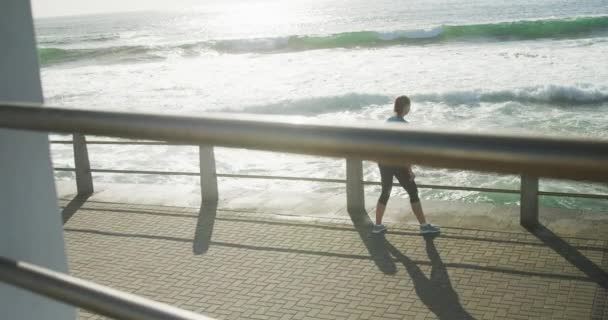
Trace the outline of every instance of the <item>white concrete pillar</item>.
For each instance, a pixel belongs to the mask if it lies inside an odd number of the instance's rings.
[[[538,206],[539,198],[539,179],[540,178],[528,175],[521,175],[520,202],[520,225],[527,227],[536,227],[539,223],[539,204]]]
[[[217,203],[219,198],[217,178],[214,150],[213,146],[199,146],[200,182],[202,204]]]
[[[85,135],[79,134],[73,134],[73,144],[74,160],[77,190],[78,197],[89,197],[94,191],[92,176]]]
[[[62,221],[59,213],[49,153],[48,134],[0,129],[0,255],[41,265],[62,272],[68,272],[62,232]],[[1,0],[0,5],[0,100],[6,101],[43,102],[30,4],[28,0]],[[0,282],[0,317],[4,319],[75,319],[74,308],[8,285]]]
[[[346,159],[346,183],[347,205],[347,209],[349,213],[365,211],[365,200],[363,178],[363,173],[362,160],[358,159]]]

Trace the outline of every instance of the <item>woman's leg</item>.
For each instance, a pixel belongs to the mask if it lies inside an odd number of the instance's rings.
[[[376,208],[376,224],[378,225],[382,223],[383,216],[385,211],[386,205],[390,196],[390,193],[392,189],[393,177],[393,173],[391,169],[381,165],[379,165],[381,180],[382,190]]]
[[[418,189],[416,184],[414,180],[407,169],[404,168],[403,170],[399,170],[395,175],[400,184],[407,192],[410,198],[410,203],[415,216],[421,225],[427,223],[424,214],[420,201],[418,194]]]

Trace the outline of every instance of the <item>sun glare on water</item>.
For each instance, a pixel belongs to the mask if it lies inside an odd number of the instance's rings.
[[[234,33],[248,33],[252,35],[256,34],[260,36],[268,35],[292,24],[297,20],[289,3],[271,2],[258,2],[254,3],[233,3],[220,5],[213,11],[218,13],[212,16],[214,25],[223,29],[223,31],[229,34]]]

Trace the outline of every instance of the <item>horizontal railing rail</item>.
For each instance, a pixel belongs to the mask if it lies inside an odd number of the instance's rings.
[[[257,116],[213,115],[196,118],[190,117],[79,110],[45,107],[29,104],[0,103],[0,127],[62,133],[75,133],[174,142],[224,146],[370,160],[399,165],[404,158],[413,163],[439,167],[522,174],[546,177],[600,181],[608,181],[608,141],[583,139],[538,137],[507,135],[487,135],[456,132],[436,132],[416,130],[394,126],[365,124],[342,125],[328,124],[316,121],[287,121],[274,117]]]
[[[251,175],[233,174],[217,173],[216,176],[222,178],[234,178],[249,179],[272,180],[299,181],[343,184],[348,181],[344,179],[312,178],[288,176],[260,175]],[[468,191],[494,193],[520,194],[520,190],[516,189],[492,188],[451,186],[430,184],[417,184],[417,188],[424,189],[451,190],[456,191]],[[130,170],[108,169],[91,169],[90,171],[94,173],[134,174],[166,175],[187,176],[200,176],[199,172],[156,171],[144,170]],[[581,198],[594,199],[603,199],[608,200],[608,194],[571,193],[547,191],[539,191],[538,194],[544,196]],[[74,172],[76,168],[56,167],[53,170],[60,171]],[[363,181],[363,185],[381,185],[380,181]],[[393,186],[399,187],[399,183],[393,183]]]
[[[175,307],[111,288],[32,264],[0,256],[0,281],[25,289],[50,298],[95,312],[102,315],[118,319],[143,320],[207,320],[211,318]]]
[[[185,176],[196,176],[196,177],[200,176],[200,172],[189,172],[167,171],[141,170],[131,170],[109,169],[90,169],[90,172],[99,173],[112,173],[119,174],[117,173],[126,174],[135,174],[158,175],[164,175]],[[56,168],[52,168],[56,171],[64,171],[73,172],[77,170],[74,168],[58,167]]]
[[[550,191],[540,191],[537,193],[541,196],[565,197],[578,198],[597,199],[608,200],[608,195],[598,194],[575,193],[556,192]]]
[[[100,140],[96,141],[87,141],[87,144],[94,144],[117,145],[147,145],[170,146],[196,146],[198,145],[191,144],[181,143],[183,144],[177,143],[172,143],[160,141],[109,141]],[[51,140],[50,143],[55,144],[71,144],[74,142],[71,140]]]

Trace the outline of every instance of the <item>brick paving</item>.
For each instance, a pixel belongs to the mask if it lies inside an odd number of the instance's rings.
[[[384,237],[369,234],[370,222],[363,213],[352,213],[352,219],[303,219],[257,212],[253,213],[230,209],[210,207],[201,209],[88,201],[70,205],[71,217],[64,226],[70,272],[76,276],[220,319],[559,319],[608,319],[608,277],[608,241],[557,236],[547,229],[533,231],[502,231],[443,226],[441,236],[421,237],[413,226],[392,224]],[[105,319],[80,310],[79,319]]]

